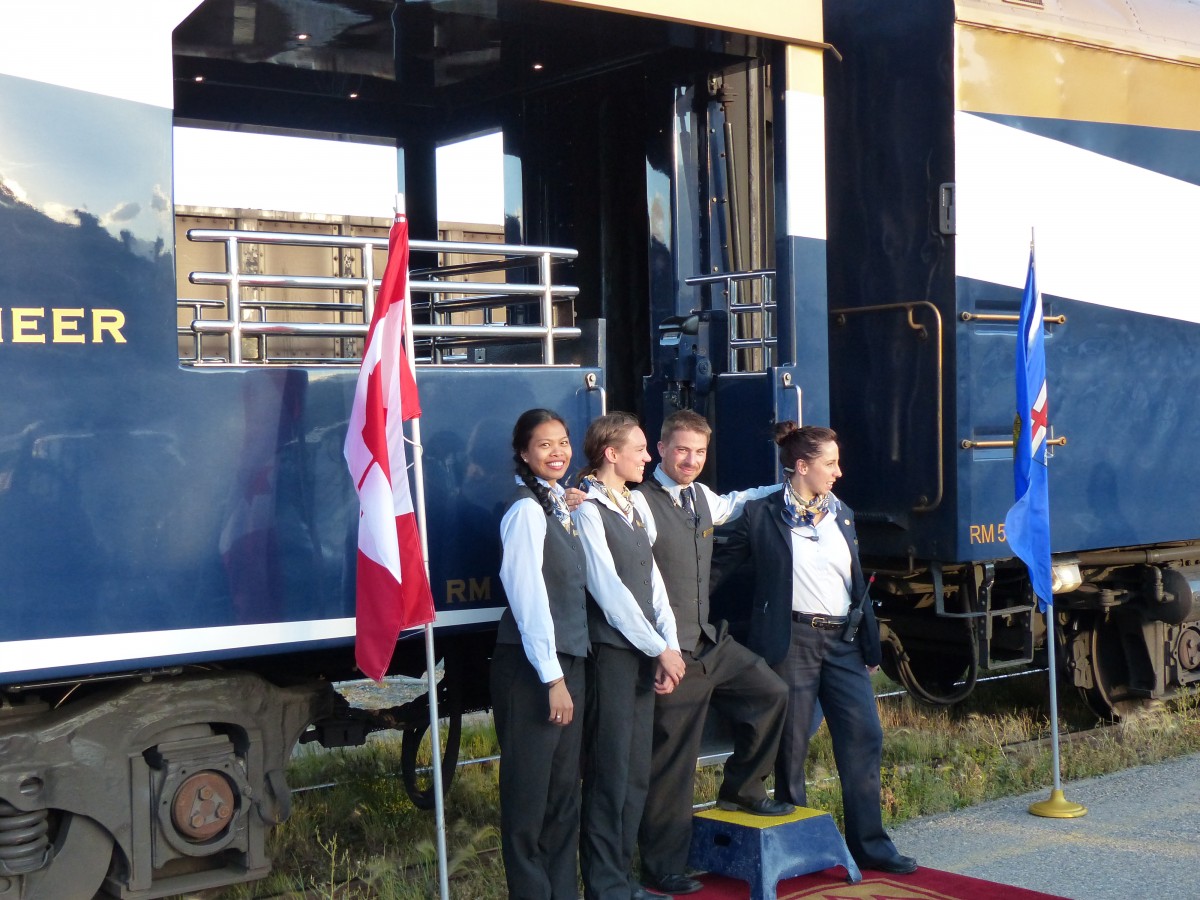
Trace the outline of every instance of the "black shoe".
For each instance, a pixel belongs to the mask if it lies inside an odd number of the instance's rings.
[[[670,895],[684,895],[699,892],[703,886],[699,881],[681,874],[669,874],[656,877],[644,876],[642,880],[643,887],[651,891],[661,892]]]
[[[786,802],[764,797],[756,800],[746,800],[739,798],[719,798],[716,802],[717,808],[727,811],[740,811],[759,816],[782,816],[794,812],[796,806]]]
[[[912,857],[902,855],[898,853],[890,858],[879,860],[868,860],[858,863],[860,869],[868,869],[885,873],[902,875],[914,872],[918,867],[917,861]]]
[[[631,900],[673,900],[671,895],[649,890],[642,887],[635,887],[631,895]]]

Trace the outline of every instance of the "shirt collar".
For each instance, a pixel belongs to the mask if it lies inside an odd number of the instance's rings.
[[[562,484],[561,480],[554,485],[550,485],[548,481],[538,476],[534,476],[536,481],[546,487],[552,492],[559,496],[565,495],[565,489]],[[522,486],[526,484],[519,475],[514,475],[514,483]]]
[[[662,467],[658,465],[655,469],[653,474],[656,479],[668,492],[674,500],[678,501],[682,486],[665,473]]]

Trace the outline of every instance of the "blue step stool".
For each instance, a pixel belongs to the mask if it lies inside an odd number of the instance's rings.
[[[845,867],[850,884],[861,881],[862,876],[831,816],[823,811],[798,806],[793,813],[785,816],[769,817],[712,809],[697,813],[693,816],[693,831],[688,863],[692,868],[746,881],[750,886],[750,900],[776,900],[778,881],[838,866]]]

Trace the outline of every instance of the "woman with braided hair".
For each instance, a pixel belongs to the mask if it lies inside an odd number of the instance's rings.
[[[662,896],[644,891],[632,873],[632,860],[649,783],[655,693],[670,693],[685,673],[674,618],[664,583],[656,566],[645,522],[648,514],[644,495],[629,490],[628,483],[640,483],[649,457],[646,437],[633,414],[613,411],[592,421],[583,442],[588,461],[579,483],[587,498],[573,514],[587,559],[588,617],[591,651],[588,657],[584,733],[582,823],[580,854],[585,900],[634,900]]]
[[[500,525],[503,556],[499,574],[509,603],[499,624],[491,672],[493,711],[502,759],[500,769],[501,834],[509,896],[523,900],[574,900],[577,896],[577,855],[580,805],[580,757],[586,658],[589,644],[585,594],[586,579],[584,549],[568,512],[560,482],[570,464],[572,453],[567,426],[561,416],[547,409],[529,409],[518,418],[512,436],[517,489]]]

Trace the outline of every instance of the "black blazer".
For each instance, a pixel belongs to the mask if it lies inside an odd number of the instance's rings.
[[[718,544],[713,557],[711,581],[715,587],[748,559],[752,559],[755,576],[755,587],[747,645],[773,666],[784,660],[790,643],[792,582],[791,534],[782,517],[784,493],[780,491],[747,504],[742,516],[737,519],[727,540]],[[853,608],[863,597],[868,587],[861,566],[853,512],[843,504],[835,519],[850,549],[852,572],[851,600]],[[867,666],[879,666],[881,655],[878,624],[868,599],[856,640]]]

